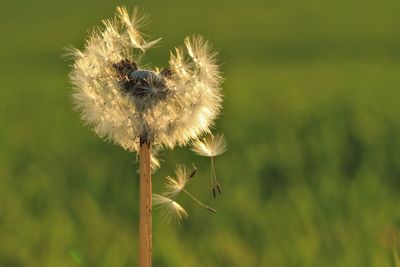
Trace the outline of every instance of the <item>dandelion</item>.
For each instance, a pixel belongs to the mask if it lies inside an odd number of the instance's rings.
[[[212,48],[209,42],[200,36],[187,37],[184,42],[184,47],[178,47],[171,53],[168,66],[161,68],[146,68],[142,61],[144,54],[161,40],[146,40],[141,32],[141,28],[146,22],[146,17],[136,7],[130,17],[125,7],[117,7],[115,18],[103,21],[103,26],[95,29],[91,32],[82,50],[72,48],[68,51],[74,60],[70,77],[74,86],[73,99],[76,108],[80,110],[83,121],[92,127],[99,136],[120,145],[126,150],[138,153],[140,169],[140,219],[139,226],[140,236],[139,267],[151,267],[151,206],[152,202],[151,171],[158,167],[157,153],[160,149],[186,145],[203,133],[210,132],[210,128],[221,109],[222,97],[220,85],[222,80],[216,58],[217,54]],[[173,202],[165,202],[183,217],[187,213]]]
[[[216,54],[211,48],[210,44],[200,36],[185,39],[185,48],[176,48],[170,59],[169,66],[162,69],[156,68],[152,70],[143,68],[140,62],[144,52],[156,44],[160,39],[152,41],[146,41],[142,36],[139,30],[145,20],[136,9],[130,18],[125,7],[118,7],[116,19],[103,21],[104,29],[100,30],[94,30],[87,41],[84,50],[72,49],[71,53],[74,59],[73,67],[70,77],[75,87],[73,98],[76,106],[81,112],[82,118],[87,124],[92,125],[98,135],[114,142],[131,151],[139,151],[141,143],[148,143],[155,148],[167,147],[172,148],[176,145],[184,145],[196,138],[202,133],[207,132],[220,111],[222,99],[220,88],[221,78],[216,61]]]
[[[184,218],[188,217],[187,213],[183,207],[173,200],[165,196],[157,194],[153,194],[152,197],[153,205],[158,207],[160,210],[163,217],[168,221],[173,221],[178,223]]]
[[[197,140],[194,144],[192,150],[197,154],[201,156],[210,157],[211,161],[211,188],[215,199],[217,191],[220,195],[222,193],[222,189],[217,179],[215,170],[214,161],[214,157],[223,154],[227,150],[227,146],[225,138],[223,134],[217,136],[212,135],[202,140]]]

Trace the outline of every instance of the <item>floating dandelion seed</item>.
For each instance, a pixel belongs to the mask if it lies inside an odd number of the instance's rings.
[[[215,135],[217,136],[211,135],[207,138],[205,138],[202,140],[197,140],[194,144],[192,150],[196,153],[201,156],[210,157],[214,157],[218,155],[222,154],[227,150],[227,146],[225,138],[223,134],[217,135],[219,134]]]
[[[188,170],[185,166],[181,165],[177,165],[177,167],[175,171],[175,177],[167,176],[166,179],[165,187],[167,191],[165,193],[166,196],[171,197],[175,196],[177,194],[183,190],[186,185],[188,181],[189,176],[188,174]]]
[[[168,197],[157,194],[152,194],[153,205],[158,207],[160,210],[163,217],[168,221],[173,221],[178,223],[184,218],[188,217],[188,215],[186,211],[176,202]]]
[[[202,140],[197,140],[194,144],[192,150],[196,153],[201,156],[210,157],[211,161],[211,188],[215,199],[217,191],[220,195],[222,193],[222,189],[217,179],[215,170],[214,161],[214,157],[224,153],[227,149],[227,144],[225,138],[223,134],[219,135],[210,135],[209,137]]]
[[[175,173],[175,177],[167,176],[166,178],[166,182],[165,187],[167,190],[163,195],[169,198],[175,197],[178,193],[183,192],[198,204],[204,208],[216,214],[216,210],[206,205],[199,200],[188,191],[184,188],[188,183],[189,179],[193,178],[197,171],[196,167],[194,166],[193,165],[193,170],[189,175],[188,170],[185,166],[181,165],[177,165],[177,167]]]

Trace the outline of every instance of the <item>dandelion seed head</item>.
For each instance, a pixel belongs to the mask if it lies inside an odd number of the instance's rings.
[[[165,196],[157,194],[153,194],[152,197],[153,205],[157,207],[160,211],[162,216],[169,222],[173,221],[174,222],[178,223],[183,219],[188,217],[188,215],[184,208],[178,204],[178,203],[171,199]]]
[[[227,145],[226,140],[223,134],[219,134],[215,135],[211,135],[208,137],[201,140],[197,140],[194,144],[191,150],[195,152],[197,154],[201,156],[210,157],[214,157],[218,155],[223,154],[227,149]]]
[[[144,38],[141,29],[146,22],[146,18],[138,9],[134,9],[133,14],[129,16],[127,9],[123,7],[117,7],[115,19],[103,20],[103,26],[92,31],[82,50],[70,49],[69,53],[74,59],[70,78],[74,86],[73,97],[75,107],[80,110],[82,119],[95,130],[99,136],[112,141],[120,145],[125,149],[131,151],[137,151],[140,143],[140,138],[144,138],[156,148],[172,148],[176,145],[184,145],[195,139],[201,134],[206,133],[221,110],[222,97],[220,85],[222,80],[216,58],[216,54],[208,42],[202,37],[189,37],[185,39],[184,48],[177,48],[171,55],[168,67],[161,69],[148,69],[143,67],[141,61],[145,52],[159,42],[160,39],[149,41]]]

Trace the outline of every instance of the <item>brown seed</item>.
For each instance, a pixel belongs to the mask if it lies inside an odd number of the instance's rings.
[[[190,179],[191,179],[196,175],[197,171],[197,169],[193,163],[193,171],[190,173],[189,178]]]
[[[222,194],[222,189],[220,185],[218,183],[216,186],[219,193],[220,194]]]

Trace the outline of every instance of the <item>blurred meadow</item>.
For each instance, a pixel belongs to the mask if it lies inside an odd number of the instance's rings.
[[[167,224],[156,210],[153,217],[153,266],[174,267],[230,266],[235,267],[321,267],[396,267],[395,251],[400,229],[400,1],[345,0],[327,1],[310,0],[190,1],[75,1],[26,1],[2,1],[0,12],[0,267],[133,267],[137,261],[138,213],[138,178],[135,155],[98,138],[92,130],[82,124],[78,113],[72,110],[71,85],[68,80],[71,62],[62,58],[64,46],[72,45],[82,49],[88,30],[112,16],[117,5],[140,6],[150,15],[151,23],[144,31],[152,37],[163,37],[161,45],[149,51],[143,60],[153,66],[166,66],[170,49],[182,43],[187,34],[203,34],[219,49],[224,75],[224,110],[217,122],[216,132],[225,132],[230,149],[216,160],[217,173],[225,191],[215,201],[209,191],[209,161],[195,156],[187,147],[162,152],[162,167],[153,177],[154,192],[160,192],[164,176],[172,174],[176,163],[199,166],[198,174],[189,189],[219,211],[212,216],[183,196],[179,200],[189,213],[189,218],[180,225]]]

